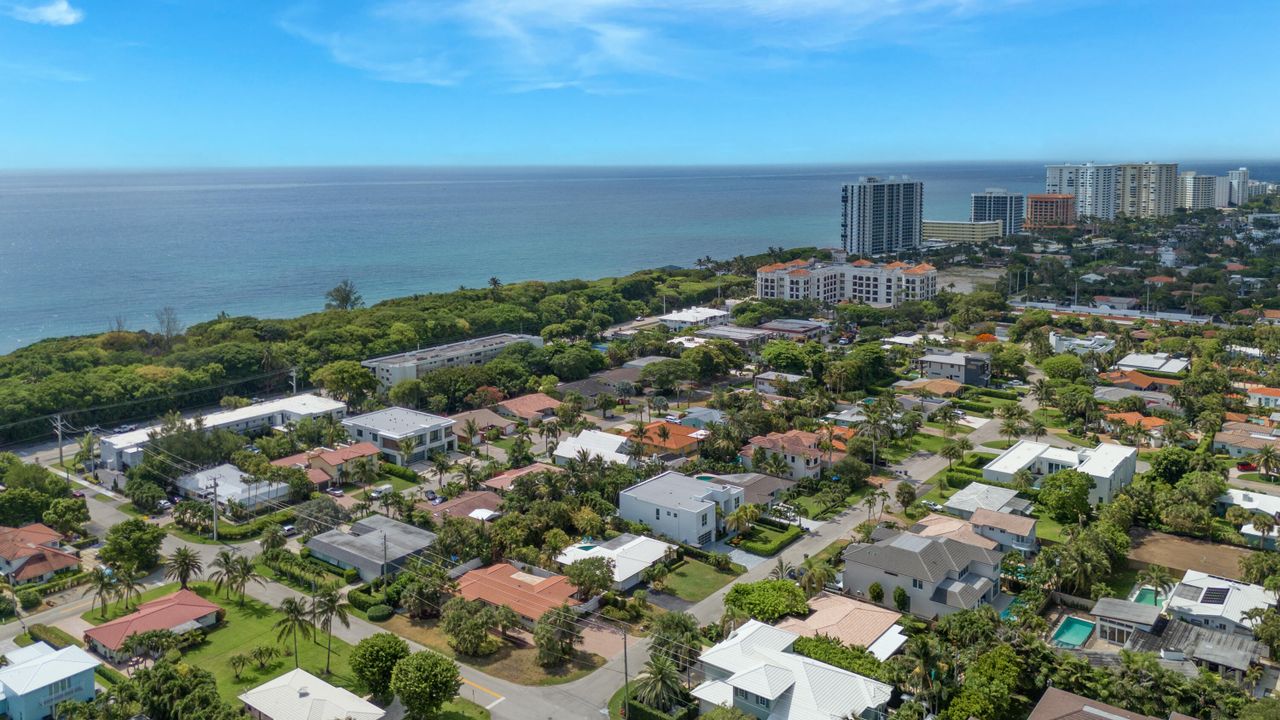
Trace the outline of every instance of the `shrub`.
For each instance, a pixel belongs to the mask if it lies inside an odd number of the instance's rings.
[[[894,589],[894,604],[898,611],[904,613],[909,611],[910,607],[910,599],[907,593],[903,587],[899,586]]]
[[[300,549],[299,553],[299,557],[306,559],[310,559],[312,550],[308,547],[305,546]]]
[[[751,583],[743,583],[734,585],[726,596],[725,605],[741,610],[751,617],[766,623],[772,623],[787,615],[806,615],[809,610],[805,594],[797,584],[788,580],[763,580]]]
[[[41,599],[39,595],[35,591],[28,589],[17,592],[17,597],[20,605],[23,610],[30,610],[40,605]]]
[[[348,593],[347,600],[356,609],[367,613],[369,609],[376,605],[383,605],[387,604],[385,593],[380,592],[374,593],[369,591],[368,586],[364,586],[352,590]]]
[[[0,595],[0,618],[9,618],[16,614],[16,605],[11,597],[7,595]]]
[[[361,578],[358,568],[347,568],[343,573],[344,580],[349,584],[358,582]]]
[[[742,540],[739,544],[739,548],[757,555],[766,556],[772,556],[791,543],[798,539],[803,533],[803,529],[799,526],[787,526],[786,530],[780,535],[770,541],[759,541],[749,537]]]
[[[407,481],[416,483],[420,481],[420,477],[412,469],[388,463],[383,463],[380,469],[381,473]]]
[[[626,717],[630,720],[692,720],[697,714],[697,705],[692,705],[676,709],[673,714],[668,714],[632,699],[626,707]]]
[[[94,671],[104,683],[110,685],[119,685],[127,682],[128,678],[124,674],[105,664],[100,664]]]
[[[91,572],[79,572],[75,573],[66,573],[55,576],[52,580],[40,585],[29,586],[25,589],[35,592],[42,597],[61,592],[70,588],[85,584],[91,577]]]
[[[29,626],[28,633],[33,640],[42,641],[56,649],[61,649],[66,647],[75,646],[83,648],[83,644],[73,636],[59,628],[41,624],[34,624]]]
[[[883,588],[879,582],[873,582],[868,589],[869,596],[874,602],[879,603],[883,601],[884,597],[884,592]]]
[[[382,622],[390,619],[393,614],[392,608],[384,604],[377,604],[370,607],[366,612],[368,620],[374,622]]]
[[[797,639],[793,646],[793,651],[806,657],[835,666],[866,677],[887,681],[885,669],[880,661],[873,655],[863,648],[855,646],[847,646],[831,636],[820,635],[813,637],[802,637]]]
[[[606,606],[601,612],[602,615],[611,620],[622,622],[629,622],[632,618],[631,613],[625,610],[611,606]]]

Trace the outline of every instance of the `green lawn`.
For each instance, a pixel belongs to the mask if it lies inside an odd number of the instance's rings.
[[[814,564],[825,561],[829,563],[834,567],[838,567],[842,562],[842,552],[852,541],[847,538],[836,540],[817,553],[811,556],[806,560],[806,564]]]
[[[1119,598],[1126,599],[1136,583],[1139,570],[1124,563],[1101,581],[1109,587],[1113,596]]]
[[[1031,413],[1033,418],[1039,420],[1044,424],[1046,428],[1060,428],[1065,426],[1065,418],[1061,411],[1055,408],[1039,408]]]
[[[924,451],[934,453],[938,453],[949,440],[945,437],[934,435],[919,433],[912,437],[909,444],[914,452]]]
[[[966,435],[972,432],[974,429],[964,424],[960,424],[954,427],[958,435]],[[923,425],[941,431],[945,431],[945,426],[941,423],[930,421],[926,421]]]
[[[699,602],[735,579],[738,573],[722,572],[699,560],[687,556],[682,562],[671,571],[667,578],[665,591],[685,601]]]
[[[165,526],[165,530],[170,534],[174,536],[193,543],[208,545],[242,544],[252,542],[258,539],[256,536],[241,539],[229,540],[224,538],[217,540],[180,528],[175,523],[171,523]]]
[[[416,483],[401,478],[388,475],[383,475],[373,487],[389,484],[392,486],[394,492],[400,492],[409,488],[416,487]],[[358,500],[363,500],[367,491],[361,490],[361,486],[351,485],[343,486],[344,491],[351,495]]]
[[[785,532],[763,524],[758,523],[753,526],[751,530],[740,537],[743,542],[737,546],[745,551],[758,555],[771,556],[775,555],[787,546],[799,539],[804,534],[793,526]]]
[[[170,583],[165,585],[145,591],[141,594],[140,599],[135,600],[126,608],[123,602],[118,600],[108,604],[105,610],[105,617],[101,605],[97,605],[92,609],[80,615],[80,618],[92,625],[98,625],[129,613],[133,611],[139,602],[144,602],[167,595],[179,589],[178,583]]]
[[[214,673],[221,696],[233,703],[239,694],[281,674],[294,664],[291,640],[276,642],[277,632],[274,627],[279,615],[275,609],[257,600],[246,598],[242,607],[237,600],[215,594],[211,583],[192,583],[191,589],[225,609],[224,625],[208,633],[205,642],[184,652],[183,661]],[[325,645],[314,640],[299,639],[299,661],[302,668],[334,684],[361,693],[358,681],[352,674],[347,659],[351,647],[342,640],[334,639],[332,643],[331,675],[324,676],[326,656]],[[258,645],[275,646],[284,653],[261,670],[252,662],[237,679],[227,659],[234,655],[246,654]],[[177,585],[169,585],[144,593],[143,600],[172,592]],[[93,611],[81,617],[94,625],[104,621]],[[111,609],[118,612],[117,606]]]
[[[1032,515],[1037,519],[1036,528],[1036,535],[1039,540],[1060,543],[1066,539],[1062,523],[1044,513],[1036,513]]]
[[[987,447],[1002,450],[1008,449],[1019,440],[1000,439],[1002,440],[996,440],[983,443],[983,447]]]
[[[488,720],[491,716],[490,711],[475,703],[460,697],[456,698],[444,704],[440,711],[436,716],[437,720]]]
[[[1090,442],[1084,438],[1068,433],[1064,432],[1059,434],[1059,436],[1071,442],[1076,445],[1083,447],[1095,447],[1095,444]]]

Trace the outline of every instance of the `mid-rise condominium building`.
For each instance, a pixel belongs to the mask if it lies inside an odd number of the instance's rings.
[[[1160,217],[1172,214],[1176,203],[1177,163],[1157,163],[1147,162],[1114,164],[1063,164],[1046,166],[1046,193],[1074,195],[1076,202],[1077,217],[1091,217],[1108,220],[1118,217]]]
[[[1249,199],[1249,186],[1250,182],[1249,171],[1247,167],[1242,167],[1236,170],[1228,170],[1227,175],[1229,186],[1229,200],[1232,205],[1238,206],[1247,203]]]
[[[784,299],[814,299],[829,305],[848,300],[882,306],[894,306],[907,301],[932,299],[937,293],[937,269],[926,263],[916,265],[900,262],[877,264],[864,259],[853,262],[802,260],[766,265],[757,270],[757,297]]]
[[[1004,236],[1010,236],[1021,232],[1025,217],[1026,196],[1019,193],[1011,193],[1002,188],[988,188],[984,192],[971,194],[971,212],[970,221],[976,223],[995,221],[1001,221]]]
[[[1007,235],[1003,230],[1003,221],[999,219],[975,222],[923,220],[923,237],[927,240],[939,240],[947,242],[984,242]]]
[[[521,343],[527,343],[540,347],[544,344],[540,336],[509,333],[503,333],[365,360],[360,364],[372,370],[384,389],[389,388],[404,380],[417,379],[427,372],[445,367],[483,364],[493,359],[506,348]]]
[[[1198,210],[1227,207],[1230,200],[1230,179],[1224,176],[1204,175],[1191,171],[1180,173],[1178,180],[1176,204],[1178,208],[1194,211]]]
[[[1069,228],[1074,227],[1077,215],[1075,205],[1075,196],[1068,194],[1031,194],[1027,196],[1027,213],[1024,225],[1025,229],[1038,229]]]
[[[854,184],[843,185],[842,244],[847,253],[868,256],[878,256],[911,252],[919,248],[922,234],[922,206],[923,182],[906,179],[867,177]]]

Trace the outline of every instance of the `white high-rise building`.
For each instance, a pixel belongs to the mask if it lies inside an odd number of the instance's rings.
[[[1245,204],[1249,198],[1249,171],[1247,167],[1242,167],[1236,170],[1228,170],[1227,175],[1230,186],[1230,203],[1237,206]]]
[[[1225,176],[1215,176],[1214,205],[1215,208],[1227,208],[1230,204],[1230,179]]]
[[[1077,218],[1093,217],[1106,220],[1114,219],[1116,215],[1116,167],[1111,165],[1097,165],[1092,162],[1081,165],[1072,164],[1046,165],[1046,193],[1071,195],[1075,197]]]
[[[1177,208],[1194,211],[1224,206],[1218,204],[1220,187],[1230,188],[1226,178],[1208,175],[1200,175],[1193,171],[1189,171],[1179,174],[1177,193]]]
[[[845,252],[865,256],[878,256],[916,251],[919,247],[922,237],[922,206],[923,182],[906,179],[867,177],[854,184],[844,184],[842,191],[843,209],[841,237]]]
[[[977,223],[994,221],[998,220],[1002,222],[1003,235],[1010,236],[1021,232],[1025,216],[1026,196],[1019,193],[1011,193],[1002,188],[988,188],[982,193],[972,193],[971,198],[971,213],[970,222]]]
[[[1168,216],[1174,213],[1178,172],[1177,163],[1145,163],[1116,164],[1116,214],[1120,216],[1148,218]]]

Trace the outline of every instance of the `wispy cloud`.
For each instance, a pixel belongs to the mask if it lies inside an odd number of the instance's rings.
[[[50,0],[50,2],[38,5],[12,5],[9,9],[10,16],[20,21],[33,24],[40,24],[56,26],[66,26],[78,24],[83,20],[85,15],[83,11],[74,7],[66,0]]]
[[[0,60],[0,71],[8,78],[12,79],[76,83],[89,81],[89,77],[85,75],[53,66],[27,63],[16,63]]]
[[[912,41],[926,31],[963,24],[979,16],[1023,3],[1027,0],[382,0],[344,18],[318,18],[301,8],[280,24],[290,33],[327,49],[333,60],[388,81],[452,84],[468,79],[517,90],[572,87],[590,91],[617,91],[620,81],[644,77],[698,77],[723,71],[786,66],[788,58],[835,51],[849,46]],[[314,29],[341,26],[342,32]]]

